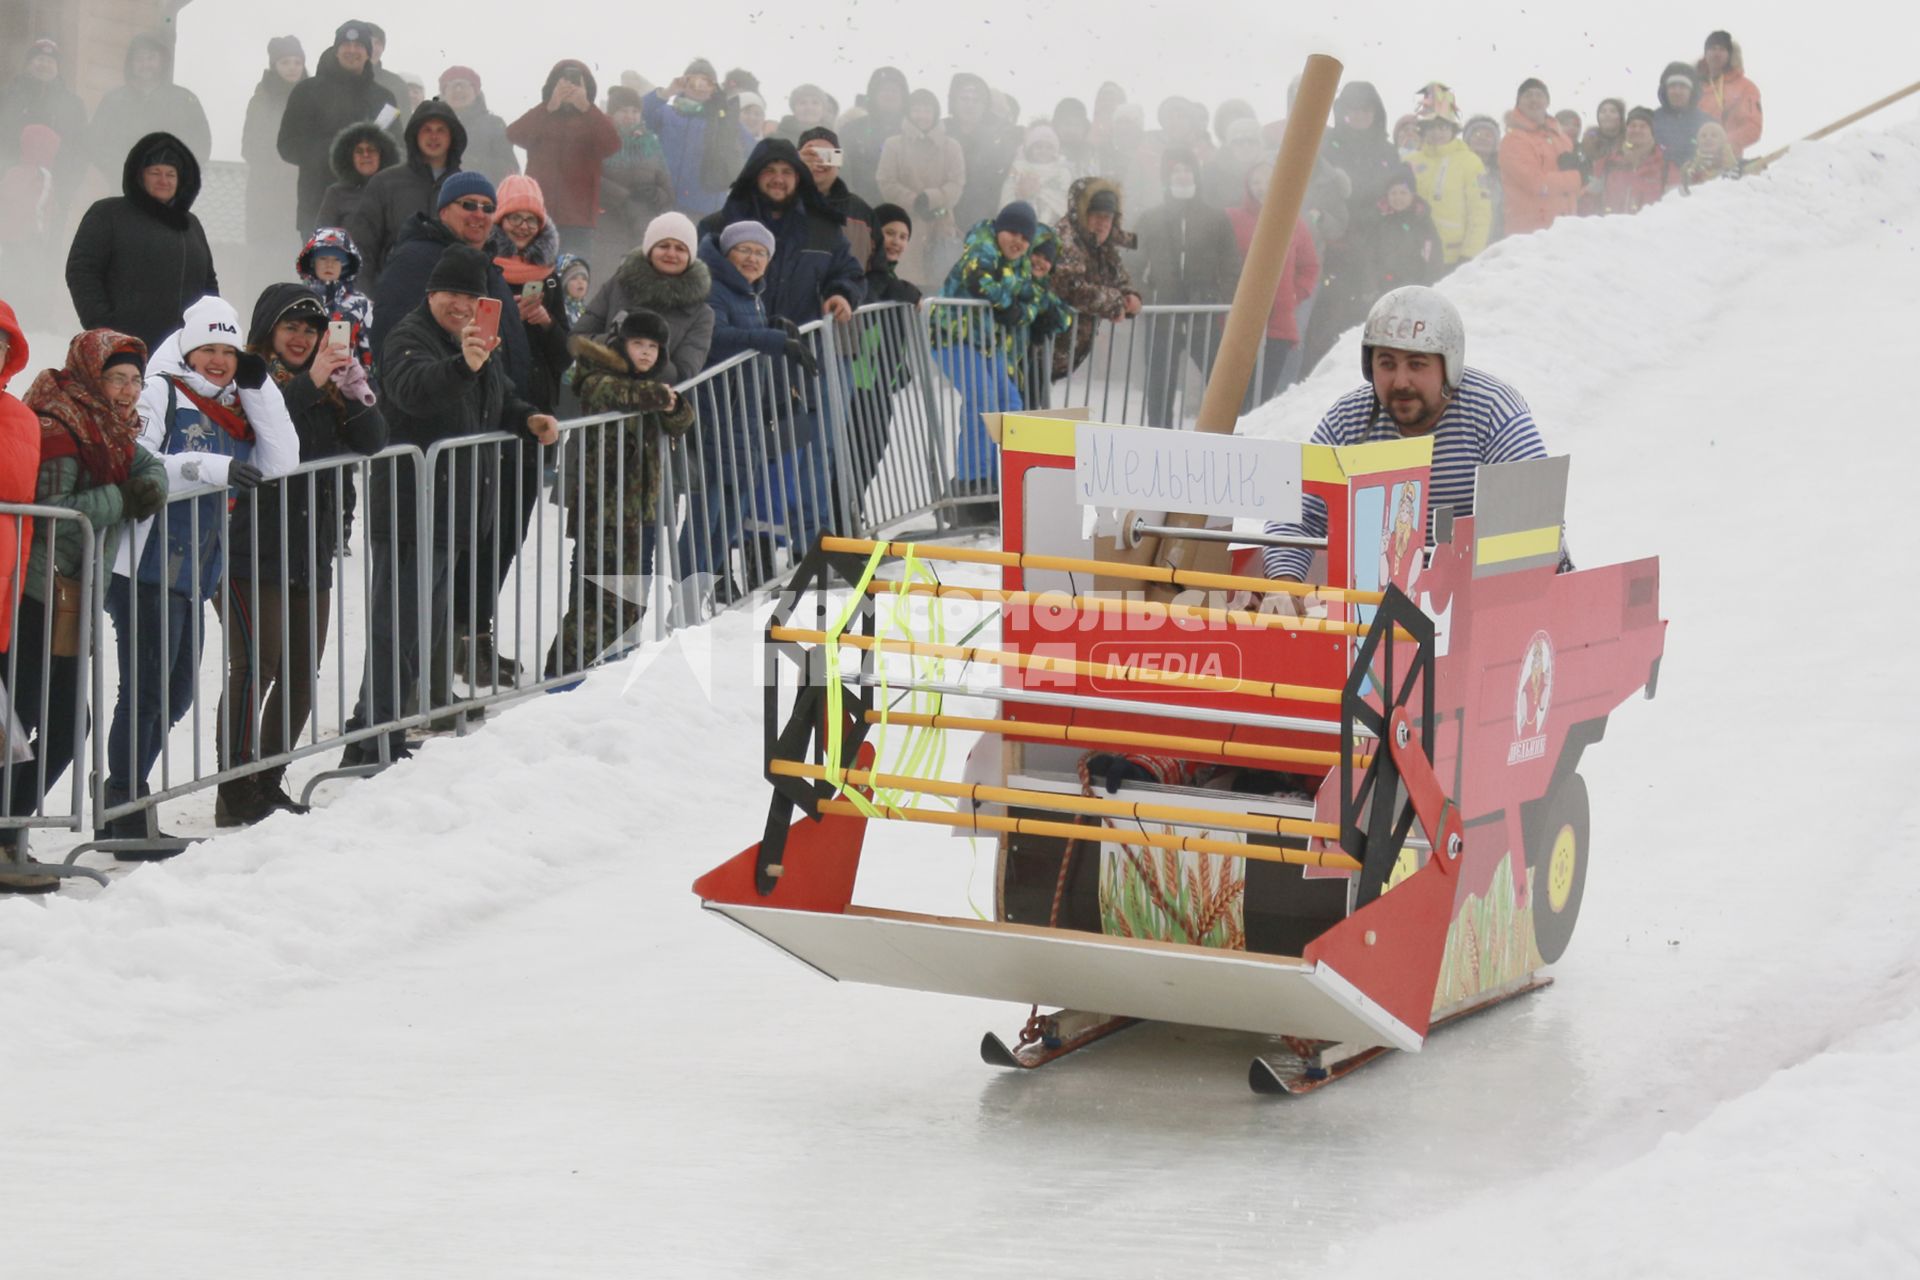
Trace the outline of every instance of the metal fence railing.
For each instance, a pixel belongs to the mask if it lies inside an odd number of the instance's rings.
[[[1005,411],[1017,395],[1019,408],[1084,407],[1095,421],[1183,428],[1194,422],[1224,334],[1228,305],[1146,305],[1134,318],[1112,321],[1076,314],[1075,325],[1090,327],[1092,338],[1076,340],[1074,333],[1034,340],[1000,334],[988,303],[972,299],[932,298],[924,303],[931,356],[945,378],[937,397],[946,420],[959,428],[970,414]],[[1262,344],[1243,410],[1249,410],[1279,394],[1280,360],[1269,360],[1271,344]]]
[[[466,731],[499,703],[577,681],[580,673],[779,581],[821,533],[941,535],[997,521],[999,462],[980,415],[1042,405],[1085,404],[1098,420],[1178,426],[1191,420],[1217,347],[1224,307],[1145,308],[1135,320],[1097,324],[1087,359],[1055,367],[1052,344],[1001,333],[985,303],[937,299],[861,307],[847,324],[815,323],[800,331],[806,360],[745,352],[677,387],[693,407],[693,425],[677,437],[650,418],[609,414],[566,421],[556,446],[502,433],[316,460],[248,492],[203,487],[175,493],[152,521],[97,529],[75,508],[0,505],[0,521],[35,522],[46,545],[64,544],[70,579],[56,584],[52,556],[22,597],[1,671],[18,726],[0,721],[0,745],[14,762],[0,788],[0,858],[57,875],[96,874],[72,860],[94,847],[127,859],[169,854],[182,846],[157,828],[155,804],[220,787],[219,816],[264,794],[298,808],[324,779],[373,772],[410,749],[411,734]],[[29,836],[50,829],[92,833],[51,867],[34,861]],[[341,760],[304,776],[299,803],[284,788],[288,768],[337,750]],[[54,651],[55,595],[78,611],[77,632]],[[20,539],[14,582],[27,577],[27,539]]]

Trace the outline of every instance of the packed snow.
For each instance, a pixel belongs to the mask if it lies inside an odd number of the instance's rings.
[[[1312,1097],[1276,1103],[1245,1091],[1251,1036],[1143,1027],[1035,1075],[994,1072],[974,1054],[982,1030],[1014,1031],[1025,1008],[832,984],[697,908],[689,882],[757,837],[763,812],[755,619],[740,611],[363,782],[325,786],[321,811],[220,838],[93,892],[0,903],[0,1073],[16,1102],[0,1121],[0,1251],[8,1276],[304,1276],[955,1275],[1022,1265],[1081,1275],[1897,1275],[1920,1269],[1917,955],[1913,737],[1895,717],[1913,705],[1898,653],[1920,618],[1902,563],[1913,486],[1897,363],[1920,277],[1920,125],[1808,145],[1762,178],[1715,185],[1631,219],[1579,220],[1497,247],[1445,283],[1469,323],[1469,359],[1525,391],[1554,449],[1572,452],[1571,547],[1582,564],[1661,554],[1669,637],[1658,700],[1624,706],[1587,760],[1595,849],[1580,930],[1550,989],[1455,1026]],[[960,913],[989,899],[990,855],[945,835],[890,830],[872,839],[860,899]],[[1245,429],[1297,438],[1358,374],[1354,340]]]

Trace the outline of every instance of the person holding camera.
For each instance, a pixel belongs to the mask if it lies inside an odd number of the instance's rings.
[[[418,709],[421,628],[446,615],[451,560],[470,532],[491,536],[494,502],[494,468],[477,464],[474,449],[443,453],[434,477],[435,492],[450,495],[428,514],[425,546],[418,539],[415,476],[407,459],[377,460],[369,489],[368,543],[372,565],[370,638],[362,687],[346,733],[385,726],[389,760],[410,755],[403,730],[392,723]],[[558,441],[558,423],[519,396],[500,358],[503,338],[487,331],[499,318],[487,316],[495,267],[483,252],[463,242],[444,247],[424,285],[424,297],[394,325],[381,350],[381,396],[391,442],[429,450],[434,444],[501,431],[549,446]],[[378,738],[351,741],[342,756],[343,768],[381,763]],[[433,647],[433,663],[444,675],[444,648]]]
[[[228,590],[221,606],[227,643],[227,680],[216,731],[223,770],[278,756],[297,745],[311,712],[330,622],[334,563],[351,520],[352,478],[344,467],[301,475],[280,486],[269,486],[230,514]],[[285,402],[306,463],[348,454],[372,455],[386,446],[387,428],[365,370],[355,355],[351,322],[334,320],[320,299],[302,283],[270,284],[254,305],[246,349],[266,362],[268,377]],[[219,784],[214,818],[219,827],[250,825],[277,811],[306,812],[284,789],[285,763],[260,772],[244,774]]]
[[[599,216],[602,167],[607,158],[621,151],[620,132],[610,117],[596,105],[597,88],[594,78],[584,63],[567,58],[550,69],[543,91],[543,100],[507,127],[507,139],[527,151],[527,176],[537,181],[545,196],[562,252],[588,255]]]

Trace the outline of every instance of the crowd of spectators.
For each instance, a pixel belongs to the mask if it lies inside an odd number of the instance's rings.
[[[0,92],[0,262],[18,318],[0,306],[0,361],[10,377],[26,365],[26,333],[52,305],[56,263],[83,332],[18,404],[0,400],[0,499],[74,507],[104,526],[141,520],[119,547],[109,611],[167,617],[166,632],[121,626],[123,693],[111,727],[114,800],[138,796],[169,717],[190,704],[201,606],[212,601],[228,628],[238,740],[221,748],[229,763],[280,750],[259,732],[266,689],[242,600],[215,598],[223,574],[207,545],[157,546],[146,533],[172,485],[260,486],[304,462],[503,429],[523,438],[521,482],[485,469],[470,482],[490,534],[475,546],[435,513],[427,545],[416,545],[408,484],[375,483],[367,515],[383,605],[353,727],[388,721],[414,681],[412,636],[452,615],[466,678],[515,667],[493,644],[491,608],[541,489],[535,444],[555,439],[555,414],[582,406],[637,411],[635,445],[690,424],[671,386],[743,351],[786,361],[799,388],[793,441],[745,503],[810,535],[846,520],[834,471],[873,464],[835,457],[822,422],[826,376],[872,400],[897,374],[866,366],[823,374],[804,330],[877,301],[966,300],[929,318],[931,351],[964,403],[955,476],[964,500],[995,473],[981,414],[1036,404],[1091,356],[1098,327],[1129,322],[1145,307],[1230,301],[1285,128],[1244,101],[1163,100],[1148,116],[1116,83],[1034,115],[976,73],[954,74],[941,96],[882,66],[847,106],[815,82],[794,87],[778,113],[753,73],[697,59],[659,86],[630,71],[603,88],[586,61],[562,59],[511,123],[491,110],[476,68],[450,64],[433,83],[388,69],[380,26],[353,18],[311,62],[297,36],[272,39],[242,130],[248,228],[246,253],[219,264],[194,210],[211,135],[200,101],[173,80],[169,42],[140,36],[128,50],[124,82],[89,111],[65,82],[64,51],[43,38]],[[1496,242],[1579,216],[1631,215],[1674,192],[1736,175],[1763,131],[1760,95],[1730,34],[1711,32],[1698,56],[1664,67],[1649,108],[1615,96],[1596,103],[1590,128],[1530,76],[1501,115],[1466,115],[1445,82],[1392,96],[1413,106],[1396,120],[1375,85],[1355,79],[1340,91],[1268,321],[1260,398],[1274,395],[1318,360],[1391,287],[1432,282]],[[1210,361],[1216,317],[1190,314],[1153,330],[1146,396],[1155,421],[1171,415],[1174,384]],[[222,788],[222,821],[247,822],[292,802],[271,773]],[[681,533],[688,562],[718,575],[745,532],[718,519]],[[653,526],[596,527],[577,504],[568,515],[579,544],[626,544],[651,563]],[[324,621],[329,575],[270,584]],[[65,569],[79,550],[46,530],[33,534],[32,556]],[[276,635],[266,646],[282,673],[311,667],[317,656]],[[647,468],[631,478],[649,517],[660,479]],[[497,339],[475,326],[480,299],[501,304]],[[14,790],[14,813],[30,812],[50,778]],[[624,607],[594,597],[571,602],[576,615]],[[32,671],[61,673],[61,655],[34,653]],[[377,758],[371,738],[349,749],[350,764]],[[87,203],[89,183],[116,183],[120,193]],[[49,607],[27,583],[20,616]],[[548,675],[584,660],[555,649]],[[435,617],[413,616],[421,583]]]

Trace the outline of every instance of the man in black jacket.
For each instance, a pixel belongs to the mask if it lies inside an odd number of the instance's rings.
[[[363,259],[360,288],[371,296],[377,293],[378,279],[403,227],[417,214],[435,212],[438,189],[448,176],[460,170],[469,135],[451,106],[436,99],[424,102],[413,112],[405,130],[406,158],[403,164],[381,170],[368,180],[360,200],[346,227]]]
[[[423,624],[445,613],[450,553],[475,531],[485,537],[493,513],[492,466],[479,465],[473,449],[456,449],[444,456],[434,475],[434,502],[425,544],[421,546],[412,467],[404,462],[376,465],[371,482],[369,529],[373,605],[366,673],[348,732],[383,724],[419,710],[417,698],[406,696],[419,685],[419,645]],[[546,446],[558,441],[558,422],[520,399],[495,355],[500,340],[483,338],[475,322],[478,299],[488,295],[491,263],[480,250],[458,243],[442,251],[426,283],[426,299],[394,325],[381,352],[382,393],[391,442],[427,450],[435,444],[500,431],[522,434]],[[378,763],[378,738],[349,745],[342,766]],[[403,730],[388,732],[390,758],[408,754]],[[423,582],[431,605],[426,620],[418,613]]]
[[[853,258],[844,228],[845,216],[831,207],[794,145],[771,137],[758,142],[721,208],[700,223],[701,234],[716,237],[733,223],[755,221],[771,231],[776,243],[762,294],[768,316],[796,339],[799,327],[826,317],[845,324],[865,299],[864,265]],[[824,388],[819,379],[794,371],[795,385],[804,397],[792,425],[799,449],[782,463],[784,472],[775,496],[776,521],[787,524],[790,536],[809,546],[829,515],[838,531],[846,531],[844,498],[822,404]],[[844,364],[822,367],[822,376],[836,376],[845,384]],[[818,352],[818,339],[799,339]]]
[[[874,247],[874,215],[871,206],[848,186],[841,176],[845,158],[838,135],[831,128],[816,126],[801,133],[797,147],[812,179],[830,209],[841,216],[845,234],[855,261],[865,267],[872,259]]]
[[[122,196],[97,200],[85,213],[71,243],[64,276],[82,328],[107,328],[139,338],[152,350],[179,327],[184,310],[194,301],[220,291],[206,232],[190,210],[201,189],[200,165],[186,145],[170,134],[154,133],[140,139],[126,155],[122,177]]]
[[[332,184],[331,146],[341,130],[358,121],[373,120],[384,128],[399,116],[393,95],[376,81],[371,58],[371,37],[363,23],[348,21],[337,30],[333,47],[318,57],[315,74],[292,89],[276,142],[280,157],[299,169],[296,229],[303,238],[312,232],[317,211],[328,187]]]
[[[492,228],[497,196],[492,184],[479,173],[464,171],[445,180],[436,199],[438,207],[433,214],[418,214],[402,227],[374,300],[373,344],[376,355],[383,352],[392,328],[423,301],[431,274],[446,248],[457,243],[481,250]],[[500,333],[507,370],[516,392],[524,399],[532,398],[532,353],[530,339],[514,295],[499,266],[487,260],[488,287],[483,292],[502,301]]]

